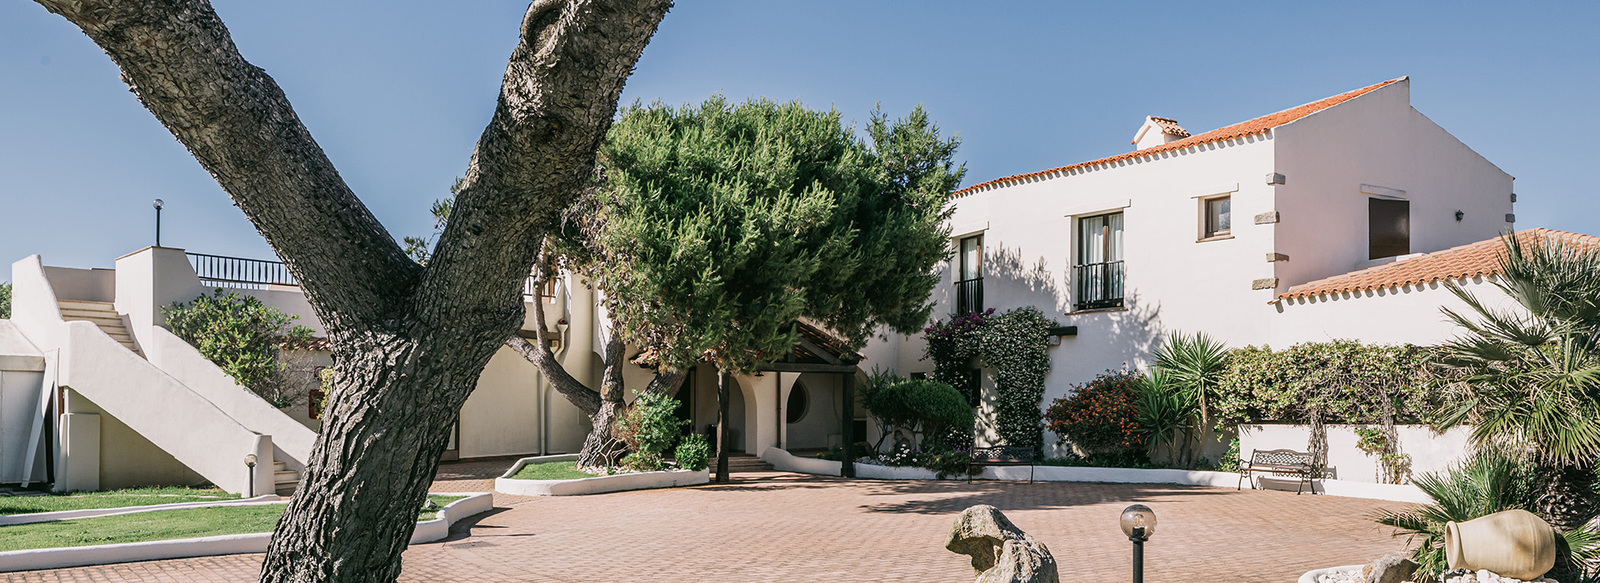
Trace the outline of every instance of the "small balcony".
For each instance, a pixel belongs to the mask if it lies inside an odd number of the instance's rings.
[[[1074,266],[1074,279],[1076,292],[1074,306],[1077,310],[1116,308],[1123,307],[1125,272],[1124,261],[1113,261]]]
[[[957,281],[956,290],[955,315],[965,315],[975,313],[981,313],[984,309],[982,278]]]

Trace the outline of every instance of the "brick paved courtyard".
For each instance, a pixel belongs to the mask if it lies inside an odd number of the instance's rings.
[[[1063,483],[952,483],[859,481],[781,473],[736,475],[735,484],[578,497],[532,498],[496,496],[496,511],[460,525],[447,541],[414,546],[406,553],[403,581],[662,582],[798,582],[827,581],[960,582],[973,580],[965,558],[942,549],[943,540],[956,512],[979,502],[1000,508],[1019,526],[1044,542],[1062,565],[1062,581],[1127,581],[1130,547],[1116,525],[1121,508],[1138,501],[1158,512],[1159,530],[1147,547],[1147,582],[1215,581],[1290,582],[1311,568],[1363,562],[1400,548],[1404,540],[1391,538],[1367,518],[1372,511],[1395,503],[1273,492],[1156,485]],[[262,555],[240,555],[10,574],[6,581],[253,581]],[[490,479],[510,462],[453,463],[442,468],[436,490],[489,490]]]

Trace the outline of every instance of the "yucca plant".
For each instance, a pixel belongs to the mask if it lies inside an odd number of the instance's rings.
[[[1527,449],[1532,454],[1542,488],[1533,510],[1564,532],[1576,529],[1596,513],[1595,460],[1600,454],[1600,312],[1600,248],[1571,246],[1553,237],[1531,242],[1506,235],[1494,286],[1518,304],[1519,309],[1498,309],[1451,281],[1446,286],[1471,309],[1467,314],[1443,310],[1464,332],[1444,346],[1443,364],[1456,379],[1437,423],[1441,429],[1468,423],[1475,444]]]
[[[1510,509],[1532,510],[1540,496],[1539,477],[1526,457],[1498,447],[1482,447],[1461,463],[1444,472],[1424,474],[1412,482],[1433,499],[1433,504],[1413,507],[1403,511],[1380,510],[1374,517],[1378,523],[1396,528],[1394,535],[1422,539],[1412,551],[1412,559],[1419,564],[1418,579],[1436,581],[1447,568],[1444,540],[1445,526],[1447,522],[1463,522]],[[1567,555],[1557,560],[1558,569],[1565,565],[1581,565],[1600,554],[1600,529],[1590,522],[1562,534],[1557,542],[1558,552]],[[1577,574],[1569,568],[1562,576],[1569,579]]]
[[[1185,385],[1172,381],[1170,372],[1156,367],[1137,384],[1138,428],[1152,452],[1164,445],[1168,447],[1169,463],[1176,466],[1179,447],[1185,442],[1187,433],[1193,429],[1197,406],[1196,393]]]
[[[1197,448],[1204,444],[1211,430],[1211,420],[1208,405],[1218,383],[1218,378],[1227,366],[1228,347],[1203,332],[1191,334],[1174,331],[1154,354],[1156,368],[1164,372],[1170,381],[1193,393],[1199,416],[1197,431],[1191,431]],[[1190,455],[1187,464],[1192,468],[1198,455]]]

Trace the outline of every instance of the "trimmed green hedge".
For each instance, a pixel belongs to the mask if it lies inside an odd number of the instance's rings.
[[[1429,368],[1437,351],[1413,345],[1374,345],[1345,340],[1301,344],[1279,351],[1252,346],[1232,350],[1228,365],[1216,388],[1213,414],[1219,429],[1254,422],[1306,422],[1315,414],[1322,423],[1383,423],[1388,416],[1395,423],[1431,423],[1442,399],[1439,380]]]

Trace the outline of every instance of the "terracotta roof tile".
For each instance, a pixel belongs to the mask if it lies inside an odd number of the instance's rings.
[[[1182,137],[1190,137],[1191,135],[1188,131],[1181,127],[1176,120],[1169,118],[1154,116],[1148,116],[1164,134]]]
[[[1161,145],[1076,164],[1029,173],[1002,177],[963,188],[952,193],[952,198],[959,197],[987,188],[1046,175],[1127,160],[1164,152],[1179,150],[1198,145],[1228,140],[1263,133],[1407,78],[1401,77],[1253,119]]]
[[[1278,296],[1279,300],[1420,285],[1436,282],[1485,276],[1499,273],[1499,259],[1503,251],[1503,245],[1499,237],[1494,238],[1365,269],[1351,272],[1295,286]],[[1585,247],[1600,245],[1599,237],[1545,229],[1531,229],[1515,233],[1518,240],[1525,244],[1555,239]]]

